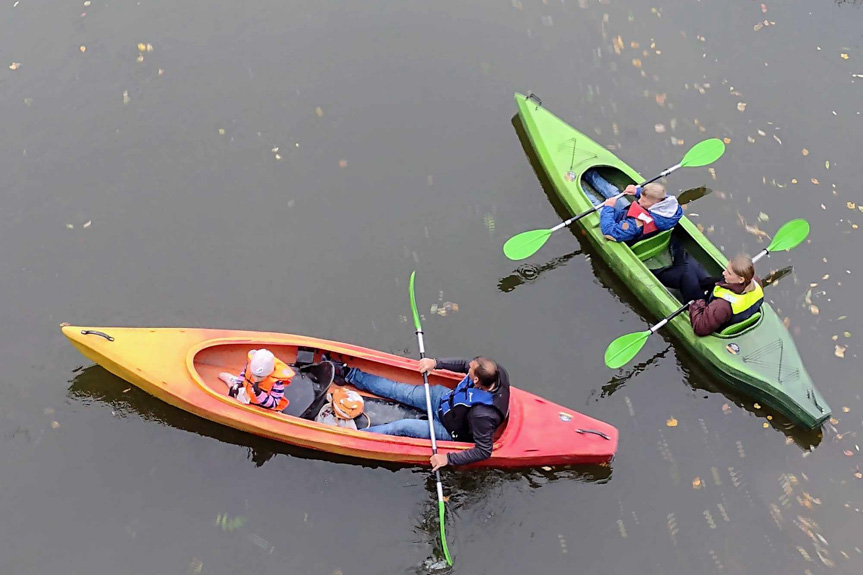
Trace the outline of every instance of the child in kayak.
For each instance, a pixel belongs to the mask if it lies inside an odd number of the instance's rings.
[[[666,194],[665,187],[657,183],[646,184],[643,188],[632,185],[627,186],[623,193],[636,196],[634,201],[628,205],[623,197],[616,200],[611,199],[621,191],[606,180],[594,169],[584,172],[583,178],[592,188],[606,198],[600,211],[600,229],[607,239],[619,242],[635,242],[654,234],[673,228],[683,215],[683,211],[676,198]],[[587,192],[587,195],[595,205],[600,205],[600,199]]]
[[[748,255],[742,254],[731,259],[720,277],[710,277],[698,261],[690,257],[674,240],[672,243],[674,258],[672,266],[656,272],[657,278],[666,286],[680,291],[684,301],[693,301],[689,310],[691,324],[696,335],[706,336],[747,319],[759,311],[763,302],[763,292],[760,279],[756,277],[754,264]],[[709,290],[705,299],[705,290]]]
[[[229,396],[250,400],[247,402],[263,408],[281,411],[288,406],[289,400],[284,397],[286,386],[290,384],[291,378],[295,375],[294,371],[267,349],[249,350],[246,365],[239,377],[227,372],[220,373],[218,378],[229,386]]]

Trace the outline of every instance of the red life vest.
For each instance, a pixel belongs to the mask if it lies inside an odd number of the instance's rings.
[[[632,217],[642,223],[642,232],[644,236],[657,232],[658,229],[650,212],[642,207],[637,201],[633,201],[627,210],[626,217]]]

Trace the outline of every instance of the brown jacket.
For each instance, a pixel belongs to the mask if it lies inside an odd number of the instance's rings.
[[[702,337],[710,335],[719,329],[732,318],[733,313],[731,303],[718,297],[708,304],[707,300],[697,300],[691,305],[689,310],[691,322],[695,334]],[[738,294],[743,293],[745,288],[740,284],[733,285],[720,281],[715,284]],[[762,281],[757,276],[752,279],[762,286]]]

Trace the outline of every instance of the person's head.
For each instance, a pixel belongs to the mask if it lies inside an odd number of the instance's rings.
[[[273,353],[265,349],[253,350],[249,352],[249,361],[246,375],[251,382],[258,383],[262,381],[272,374],[275,368],[275,357]]]
[[[487,390],[494,388],[498,384],[499,376],[499,370],[496,362],[488,358],[481,356],[477,356],[470,362],[468,374],[471,380],[476,385]]]
[[[724,281],[729,284],[740,284],[745,287],[748,286],[755,274],[755,268],[752,260],[747,254],[740,254],[731,259],[723,272]]]
[[[641,196],[638,201],[641,206],[645,209],[647,209],[665,199],[666,195],[666,189],[662,184],[656,183],[649,183],[642,188]]]

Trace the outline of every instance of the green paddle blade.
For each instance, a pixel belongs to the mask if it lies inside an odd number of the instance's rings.
[[[444,501],[439,501],[439,521],[441,533],[442,546],[448,566],[453,564],[450,554],[448,550],[446,537],[445,530],[445,520]]]
[[[546,242],[552,233],[551,229],[540,229],[523,232],[511,238],[504,244],[503,249],[505,256],[514,261],[522,260],[536,253]]]
[[[421,331],[421,327],[420,318],[417,309],[415,297],[415,291],[414,287],[415,281],[415,275],[416,273],[414,269],[411,274],[409,283],[409,287],[412,312],[415,326],[417,331]]]
[[[630,333],[619,337],[612,342],[607,348],[605,352],[605,364],[612,369],[616,369],[626,364],[634,358],[642,348],[651,333],[650,331]]]
[[[767,249],[769,252],[780,251],[789,251],[804,241],[808,236],[810,229],[809,223],[803,219],[796,219],[788,222],[781,227],[777,232]]]
[[[725,145],[723,141],[717,138],[713,138],[701,142],[692,147],[686,154],[680,163],[681,167],[698,167],[707,165],[712,163],[719,159],[723,154],[725,150]]]

